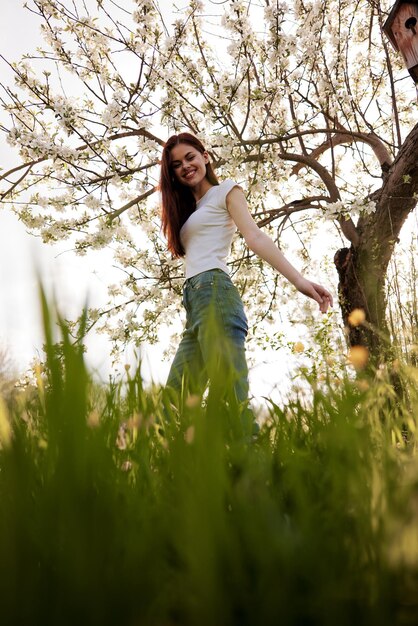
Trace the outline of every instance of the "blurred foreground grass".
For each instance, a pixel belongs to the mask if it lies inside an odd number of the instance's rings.
[[[401,400],[384,376],[358,386],[346,379],[337,388],[324,384],[320,391],[314,381],[310,406],[296,399],[283,409],[273,404],[256,442],[247,440],[235,408],[225,406],[216,398],[216,384],[205,409],[193,397],[185,399],[182,409],[165,420],[162,407],[169,404],[161,390],[144,390],[139,374],[122,383],[96,386],[85,369],[81,348],[71,344],[65,325],[61,325],[63,353],[59,357],[52,341],[50,312],[44,301],[47,364],[44,372],[38,371],[37,385],[0,404],[0,624],[45,625],[59,624],[152,626],[387,625],[418,624],[418,464],[415,448],[415,428],[418,403],[417,370],[400,367],[404,393]]]

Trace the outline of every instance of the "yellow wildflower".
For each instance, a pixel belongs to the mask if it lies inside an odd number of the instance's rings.
[[[11,443],[12,435],[12,430],[9,418],[6,404],[0,396],[0,449],[9,447]]]
[[[189,408],[194,408],[200,405],[201,399],[199,395],[195,394],[190,394],[187,398],[185,402],[185,405]]]
[[[348,321],[351,326],[356,327],[364,323],[366,316],[364,310],[359,308],[355,308],[357,309],[352,310],[349,316],[348,317]]]
[[[304,344],[301,342],[296,342],[293,347],[293,352],[296,353],[300,353],[304,352],[305,348]]]
[[[370,385],[368,381],[364,379],[361,379],[356,381],[356,385],[360,392],[366,392],[370,387]]]
[[[369,351],[365,346],[357,345],[356,346],[352,346],[349,350],[347,358],[349,363],[350,363],[354,366],[356,370],[360,370],[364,368],[368,362],[369,356]]]
[[[185,438],[186,443],[190,444],[194,441],[195,431],[195,427],[192,425],[188,427],[184,435],[184,440]]]
[[[98,411],[96,410],[92,410],[89,414],[87,418],[87,423],[90,428],[95,428],[99,426],[100,420],[100,415]]]

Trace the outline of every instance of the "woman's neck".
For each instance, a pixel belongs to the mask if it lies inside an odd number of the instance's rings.
[[[209,182],[207,178],[205,178],[194,187],[191,190],[196,202],[198,202],[207,192],[213,185]]]

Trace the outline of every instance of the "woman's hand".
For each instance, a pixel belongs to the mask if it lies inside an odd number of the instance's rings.
[[[318,302],[321,313],[326,313],[329,306],[333,306],[333,300],[332,296],[325,288],[302,277],[294,284],[298,291],[307,296]]]

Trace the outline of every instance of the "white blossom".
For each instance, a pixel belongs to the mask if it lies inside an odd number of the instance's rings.
[[[164,25],[153,0],[134,0],[132,13],[118,29],[94,3],[80,4],[78,19],[53,0],[36,0],[49,17],[51,28],[43,22],[44,49],[33,56],[43,56],[41,68],[33,57],[15,63],[17,99],[10,97],[4,119],[10,119],[7,141],[29,169],[9,198],[24,225],[49,243],[71,237],[71,244],[80,256],[90,249],[112,248],[117,265],[127,270],[109,290],[110,301],[118,310],[103,317],[97,310],[90,311],[90,319],[117,341],[151,339],[158,335],[158,324],[170,323],[180,309],[179,295],[183,260],[169,258],[161,231],[160,209],[157,194],[123,211],[123,207],[158,183],[161,143],[172,133],[191,129],[198,134],[216,162],[219,179],[232,178],[242,184],[255,219],[263,219],[300,198],[327,195],[323,181],[313,169],[283,158],[283,153],[313,155],[330,137],[323,131],[325,124],[369,134],[375,119],[379,120],[376,133],[387,142],[393,135],[392,103],[379,24],[370,2],[355,9],[349,2],[298,0],[293,2],[249,3],[245,0],[226,1],[217,14],[204,0],[192,0]],[[295,228],[307,251],[320,223],[331,231],[331,221],[375,212],[376,206],[372,199],[382,171],[371,150],[360,143],[323,150],[317,160],[333,174],[342,198],[336,202],[316,204],[317,209],[286,215],[280,243],[285,248]],[[254,258],[250,259],[242,238],[237,233],[231,256],[231,269],[257,326],[266,310],[274,311],[289,298],[283,285],[272,304],[270,300],[275,272]],[[411,117],[411,101],[405,88],[403,61],[391,56],[397,91],[398,113],[403,133]],[[275,237],[281,217],[264,228]],[[303,133],[303,149],[296,133]],[[369,28],[373,45],[368,47]],[[13,181],[25,172],[20,169]]]
[[[95,209],[100,208],[101,204],[101,200],[97,198],[93,195],[91,194],[85,198],[84,203],[89,209]]]

